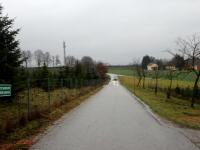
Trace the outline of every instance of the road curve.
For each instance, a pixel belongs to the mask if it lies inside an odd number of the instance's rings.
[[[199,150],[197,147],[175,129],[160,125],[144,108],[138,101],[134,99],[132,95],[116,81],[112,81],[107,85],[98,93],[90,98],[75,109],[63,117],[63,120],[60,124],[56,125],[35,144],[30,150]]]

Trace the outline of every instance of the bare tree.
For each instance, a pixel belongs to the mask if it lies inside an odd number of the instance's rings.
[[[139,80],[138,79],[137,87],[139,87],[142,80],[142,78],[141,67],[138,65],[136,65],[136,69]]]
[[[22,51],[22,58],[25,63],[26,69],[28,67],[28,63],[30,63],[32,59],[32,53],[28,50],[26,51]]]
[[[38,67],[40,67],[42,63],[44,60],[44,52],[43,54],[42,50],[37,50],[34,52],[34,56]]]
[[[51,56],[49,52],[45,52],[44,55],[44,60],[43,60],[45,65],[48,66],[51,64],[52,60]]]
[[[178,71],[173,69],[169,69],[168,74],[167,72],[166,76],[170,81],[167,91],[167,98],[170,99],[171,97],[171,96],[172,83],[175,77],[176,79],[179,75],[184,74],[188,74],[188,71]]]
[[[141,71],[143,80],[143,88],[145,88],[145,83],[146,73],[145,69],[141,67]]]
[[[141,83],[143,76],[142,70],[143,70],[141,65],[140,64],[138,59],[134,59],[133,61],[133,65],[136,70],[137,76],[138,76],[138,80],[137,87],[139,87]]]
[[[168,74],[167,72],[166,76],[169,80],[170,81],[167,91],[167,98],[170,99],[171,98],[171,94],[172,84],[174,78],[179,76],[181,72],[177,72],[176,70],[170,69],[169,68]]]
[[[52,66],[55,67],[55,56],[52,56]]]
[[[180,38],[177,40],[178,50],[181,54],[182,53],[185,59],[187,64],[188,64],[188,69],[189,69],[193,72],[194,72],[196,78],[195,79],[193,87],[193,92],[191,104],[191,107],[194,107],[196,96],[197,98],[198,88],[198,83],[200,76],[200,69],[195,69],[195,66],[200,64],[197,64],[200,59],[200,35],[198,34],[193,34],[193,35],[189,37],[182,39],[184,38]]]
[[[169,64],[173,65],[174,66],[178,69],[180,70],[184,69],[185,65],[185,61],[183,57],[178,54],[174,54],[176,55],[173,55],[173,58],[170,60]]]
[[[56,55],[55,60],[56,67],[57,66],[61,64],[60,58],[59,60],[59,55]]]
[[[76,65],[76,61],[77,61],[75,57],[73,56],[67,56],[65,60],[66,60],[66,65],[70,67],[71,67]]]
[[[92,58],[88,56],[84,56],[83,58],[82,56],[81,63],[86,65],[87,64],[94,65],[94,62]]]
[[[155,88],[154,89],[155,95],[157,95],[158,87],[158,83],[159,73],[160,73],[158,69],[154,69],[155,77],[154,75],[155,81]]]
[[[95,69],[95,64],[92,58],[88,56],[84,56],[83,58],[82,56],[81,63],[84,67],[83,68],[85,69],[83,69],[86,74],[87,79],[88,78],[92,78],[92,75],[94,75]]]

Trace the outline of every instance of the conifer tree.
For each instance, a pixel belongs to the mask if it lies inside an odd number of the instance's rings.
[[[19,42],[16,38],[17,33],[18,35],[19,29],[13,29],[13,27],[14,19],[10,19],[7,15],[3,15],[2,11],[3,9],[3,8],[0,4],[0,82],[3,83],[9,83],[13,84],[15,81],[16,80],[18,67],[20,66],[21,62],[20,57],[21,57],[19,45]]]

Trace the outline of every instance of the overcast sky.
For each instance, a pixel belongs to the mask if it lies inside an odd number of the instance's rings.
[[[80,58],[85,55],[88,55],[92,57],[96,60],[100,60],[112,64],[127,64],[131,62],[133,58],[139,58],[146,54],[148,54],[160,58],[169,57],[169,54],[162,51],[166,49],[173,48],[175,44],[174,43],[177,37],[187,36],[196,32],[200,32],[200,0],[17,0],[1,0],[4,10],[11,18],[16,17],[15,26],[21,28],[19,36],[21,49],[33,51],[37,49],[41,49],[45,51],[49,51],[53,54],[59,54],[61,58],[63,53],[62,46],[62,41],[65,40],[67,45],[67,54]]]

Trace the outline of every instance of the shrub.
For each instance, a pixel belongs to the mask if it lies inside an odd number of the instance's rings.
[[[39,127],[40,125],[40,123],[39,122],[35,120],[36,121],[33,121],[29,122],[25,128],[25,130],[26,130],[30,131]]]
[[[8,117],[5,121],[5,129],[6,133],[9,133],[13,131],[16,126],[16,124],[13,120],[12,118]]]
[[[30,112],[29,121],[41,118],[41,116],[42,116],[40,111],[38,107],[39,106],[34,106],[33,111]]]
[[[23,113],[20,118],[19,121],[19,125],[21,126],[25,126],[25,124],[26,124],[28,120],[27,119],[27,115],[24,113]]]
[[[49,119],[54,119],[62,115],[63,113],[61,109],[56,109],[55,111],[51,112],[49,116],[51,118]]]
[[[178,85],[175,89],[175,93],[179,95],[181,92],[181,90],[179,86]]]

